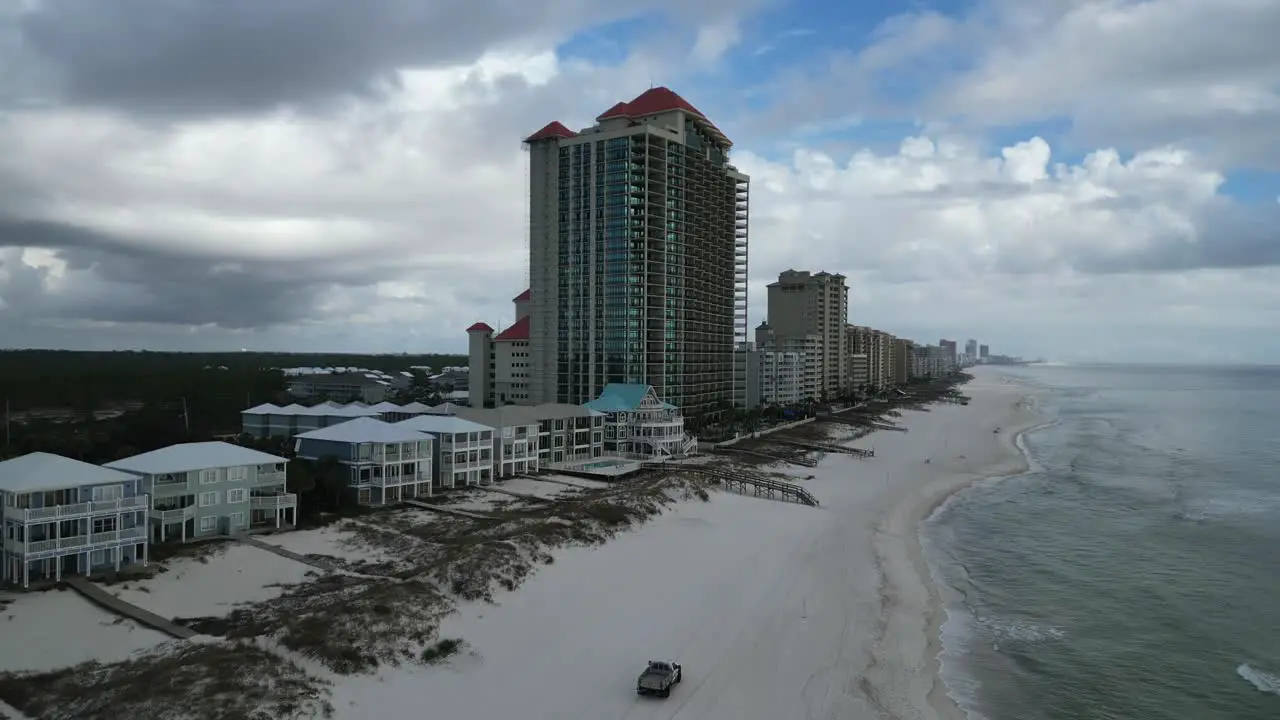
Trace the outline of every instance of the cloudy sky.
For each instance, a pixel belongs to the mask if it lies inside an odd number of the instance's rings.
[[[656,84],[671,86],[735,139],[735,164],[752,175],[752,325],[764,319],[764,285],[786,267],[844,272],[851,279],[851,320],[920,340],[977,337],[997,351],[1069,360],[1272,361],[1280,352],[1280,12],[1276,0],[1022,0],[842,2],[835,0],[638,0],[624,4],[573,0],[110,0],[0,0],[0,347],[453,351],[465,348],[465,328],[477,319],[504,326],[526,281],[526,160],[519,139],[553,119],[580,128],[611,105]]]

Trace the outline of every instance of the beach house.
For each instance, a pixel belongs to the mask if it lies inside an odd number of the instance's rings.
[[[137,476],[56,455],[37,452],[0,462],[0,531],[3,537],[0,583],[27,586],[31,580],[60,580],[65,575],[84,575],[146,561],[148,552],[147,518],[148,499]]]
[[[310,460],[332,457],[348,471],[347,485],[359,504],[377,506],[396,503],[403,499],[430,496],[433,479],[434,437],[406,426],[366,417],[296,435],[295,449],[298,457]]]
[[[493,454],[495,475],[499,478],[507,478],[530,472],[536,472],[539,468],[539,420],[533,407],[510,405],[497,408],[457,408],[456,417],[485,425],[493,430]]]
[[[455,416],[429,414],[394,423],[399,427],[429,434],[434,437],[434,449],[433,467],[436,487],[450,488],[491,483],[495,477],[494,466],[493,428]]]
[[[297,495],[286,491],[286,459],[230,443],[214,441],[178,444],[108,463],[105,467],[130,473],[140,478],[142,491],[151,496],[150,526],[153,538],[158,542],[179,541],[243,532],[251,527],[279,527],[296,525]]]
[[[684,420],[678,408],[658,398],[652,387],[645,384],[610,383],[606,385],[598,398],[587,403],[583,407],[604,413],[604,450],[605,454],[648,459],[665,459],[685,457],[696,453],[697,441],[684,432]]]

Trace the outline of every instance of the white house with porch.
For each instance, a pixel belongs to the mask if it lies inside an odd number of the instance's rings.
[[[684,432],[684,420],[678,408],[661,400],[650,385],[611,383],[606,385],[598,398],[583,405],[587,408],[605,414],[604,454],[655,460],[681,458],[696,454],[697,440]]]
[[[124,565],[147,562],[148,551],[146,521],[149,499],[134,475],[47,453],[39,452],[0,462],[0,531],[3,541],[0,583],[27,586],[31,580],[61,580],[64,575],[84,575],[107,570],[118,570]]]
[[[295,441],[297,458],[312,460],[331,457],[346,469],[348,488],[360,505],[381,506],[432,495],[434,438],[428,434],[373,418],[358,418],[351,421],[297,435]]]
[[[232,443],[214,441],[178,444],[108,463],[104,467],[131,473],[141,479],[143,491],[152,497],[150,524],[156,542],[183,541],[221,535],[233,535],[255,527],[296,526],[297,495],[286,491],[286,459]]]

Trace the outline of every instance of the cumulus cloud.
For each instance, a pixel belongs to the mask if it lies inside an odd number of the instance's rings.
[[[398,87],[402,68],[464,66],[493,51],[522,54],[556,45],[579,29],[650,12],[679,10],[695,23],[725,23],[750,3],[745,0],[715,0],[692,7],[669,0],[644,0],[626,5],[575,0],[548,0],[532,3],[521,0],[380,0],[366,4],[339,0],[260,2],[256,0],[171,0],[161,3],[139,0],[85,3],[78,0],[44,0],[10,13],[25,52],[10,55],[20,70],[48,81],[43,92],[71,104],[128,108],[163,114],[202,114],[264,110],[286,105],[323,105],[345,96],[377,97]]]
[[[842,116],[853,106],[870,115],[950,118],[986,126],[1037,122],[1050,118],[1065,118],[1079,147],[1117,146],[1134,149],[1174,143],[1194,148],[1223,162],[1280,170],[1280,146],[1272,139],[1280,114],[1280,53],[1275,52],[1275,39],[1280,33],[1280,4],[1267,0],[1051,0],[1030,3],[1019,0],[982,0],[960,17],[922,10],[890,18],[872,32],[864,48],[834,52],[825,73],[789,79],[781,123],[797,112]],[[833,84],[843,88],[839,94],[826,91]]]
[[[1142,350],[1159,356],[1184,338],[1257,331],[1280,323],[1279,204],[1245,205],[1223,194],[1237,136],[1155,132],[1146,142],[1104,124],[1100,97],[1164,87],[1152,68],[1166,50],[1143,46],[1145,71],[1098,80],[1114,70],[1102,51],[1078,52],[1091,31],[1195,30],[1125,3],[994,3],[966,18],[906,15],[884,23],[867,48],[830,65],[856,79],[821,104],[783,103],[794,116],[764,114],[803,142],[785,158],[770,154],[754,118],[712,112],[738,102],[715,88],[739,47],[748,0],[722,0],[691,11],[657,0],[626,12],[680,12],[688,37],[632,47],[626,61],[610,66],[558,56],[555,43],[622,11],[566,0],[524,24],[525,3],[505,15],[501,0],[465,4],[376,3],[356,14],[343,3],[302,13],[292,4],[172,2],[149,15],[131,0],[110,13],[94,4],[44,0],[22,15],[0,13],[0,60],[14,70],[0,80],[0,344],[91,347],[461,349],[471,321],[511,322],[510,298],[526,285],[527,164],[518,140],[553,118],[578,127],[661,76],[740,140],[734,162],[752,176],[752,323],[764,318],[764,286],[786,267],[834,269],[850,276],[855,319],[928,341],[965,330],[1004,347],[1063,353],[1127,328],[1163,328]],[[1031,132],[995,145],[970,122],[926,123],[890,150],[857,141],[841,154],[813,144],[823,133],[847,129],[895,104],[898,110],[1002,124],[1067,112],[1077,119],[1075,142],[1093,132],[1099,140],[1083,153]],[[1219,83],[1265,87],[1251,34],[1232,53],[1211,49]],[[841,97],[872,98],[904,63],[945,80],[921,92],[852,107]],[[1045,71],[1073,47],[1080,57],[1056,70],[1063,91],[1035,84],[1014,58]],[[1221,13],[1262,25],[1270,16],[1260,3],[1228,0]],[[1216,112],[1214,95],[1187,112],[1202,120]],[[967,71],[955,72],[951,60],[981,47]],[[1196,70],[1182,63],[1180,87],[1197,89]],[[1167,0],[1164,11],[1196,17],[1193,5]]]

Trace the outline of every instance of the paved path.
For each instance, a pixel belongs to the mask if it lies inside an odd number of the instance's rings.
[[[326,572],[334,572],[336,568],[321,560],[292,551],[261,540],[255,537],[243,536],[237,536],[236,540],[244,544],[255,547],[278,556],[298,562]]]
[[[454,509],[415,500],[403,500],[405,504],[435,512],[476,520],[492,520],[493,518],[489,516],[473,512]]]
[[[117,615],[131,619],[177,639],[190,639],[200,634],[138,606],[120,599],[99,586],[82,577],[75,577],[65,580],[73,589],[90,601]]]

